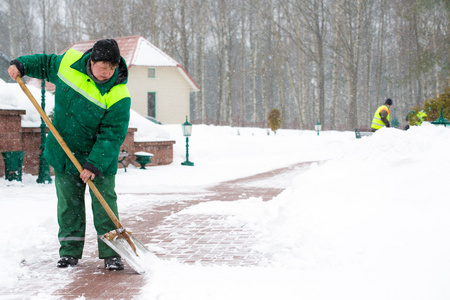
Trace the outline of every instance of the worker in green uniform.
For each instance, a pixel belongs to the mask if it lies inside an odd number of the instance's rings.
[[[128,71],[125,61],[121,56],[117,42],[113,39],[104,39],[96,42],[93,47],[84,53],[71,49],[61,55],[51,54],[37,54],[19,57],[11,62],[7,72],[14,80],[19,76],[28,76],[49,81],[55,84],[55,102],[53,124],[84,169],[80,174],[50,131],[46,142],[44,156],[55,172],[55,184],[58,201],[57,208],[59,231],[58,236],[60,244],[58,267],[75,266],[82,257],[85,237],[86,220],[85,213],[85,190],[88,179],[92,180],[114,213],[118,218],[117,197],[115,191],[115,174],[117,173],[119,148],[125,139],[129,123],[131,100],[126,84],[128,79]],[[95,228],[99,237],[116,228],[94,194],[90,190]],[[105,267],[110,270],[122,270],[124,265],[119,255],[98,238],[98,250],[99,258],[104,260]]]
[[[416,113],[413,109],[412,111],[409,112],[406,117],[406,121],[409,123],[405,126],[405,130],[407,130],[411,127],[409,126],[420,126],[423,122],[427,120],[428,115],[427,114],[424,110],[421,110]]]

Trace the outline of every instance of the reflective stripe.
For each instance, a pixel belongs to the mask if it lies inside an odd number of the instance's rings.
[[[83,241],[86,239],[83,237],[63,237],[65,238],[60,238],[57,240],[62,241]]]
[[[89,78],[89,76],[72,68],[71,65],[82,57],[83,53],[72,49],[69,49],[64,56],[61,62],[58,72],[58,77],[66,84],[94,104],[104,109],[107,109],[122,99],[130,96],[129,92],[125,84],[120,84],[113,86],[109,92],[102,95],[96,85],[94,81]]]
[[[371,127],[374,129],[379,129],[385,126],[385,124],[381,119],[380,112],[383,110],[387,110],[388,113],[387,118],[388,122],[389,120],[389,110],[387,106],[385,105],[381,105],[377,110],[375,113],[373,118]]]
[[[100,102],[96,99],[92,97],[84,91],[76,86],[76,85],[63,76],[61,73],[58,73],[59,78],[69,86],[77,92],[84,96],[87,99],[98,106],[104,109],[107,109],[106,104]]]
[[[382,127],[384,125],[380,125],[385,123],[379,118],[377,117],[374,117],[372,121],[372,128],[373,126],[373,125]]]

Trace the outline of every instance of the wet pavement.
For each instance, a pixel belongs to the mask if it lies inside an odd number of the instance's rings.
[[[226,222],[227,216],[222,215],[178,213],[192,206],[207,201],[233,201],[255,197],[268,201],[284,190],[301,169],[312,163],[307,162],[247,177],[221,183],[195,195],[191,194],[173,194],[173,200],[157,203],[144,211],[121,214],[121,221],[127,228],[132,227],[133,234],[153,252],[159,259],[166,260],[174,259],[185,264],[200,264],[205,266],[213,264],[232,266],[248,266],[257,265],[262,258],[260,254],[252,250],[258,238],[248,229]],[[15,287],[6,291],[0,291],[0,299],[32,299],[44,295],[64,299],[74,299],[82,297],[86,299],[132,299],[140,294],[140,290],[146,283],[146,276],[138,275],[125,262],[125,271],[108,271],[104,269],[103,262],[97,258],[95,233],[86,233],[86,244],[83,258],[75,268],[56,269],[57,251],[53,260],[38,266],[30,264],[31,278],[21,278]],[[172,194],[166,194],[163,197],[170,199]],[[185,196],[188,201],[179,201]]]

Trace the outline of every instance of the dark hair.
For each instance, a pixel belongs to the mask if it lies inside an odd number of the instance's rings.
[[[104,39],[96,42],[93,46],[91,56],[91,60],[95,62],[100,61],[110,62],[113,66],[119,64],[121,56],[120,55],[120,51],[117,42],[113,39]]]
[[[388,105],[392,105],[393,103],[393,101],[389,98],[387,98],[384,104]]]

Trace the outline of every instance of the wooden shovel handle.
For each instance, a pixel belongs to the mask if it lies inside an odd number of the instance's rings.
[[[44,121],[62,148],[80,173],[84,170],[81,165],[73,154],[56,129],[50,120],[22,80],[20,76],[17,76],[16,80],[24,92],[28,97],[37,110]],[[99,201],[111,219],[118,229],[122,229],[123,227],[120,222],[103,197],[90,178],[87,183],[96,196]]]

